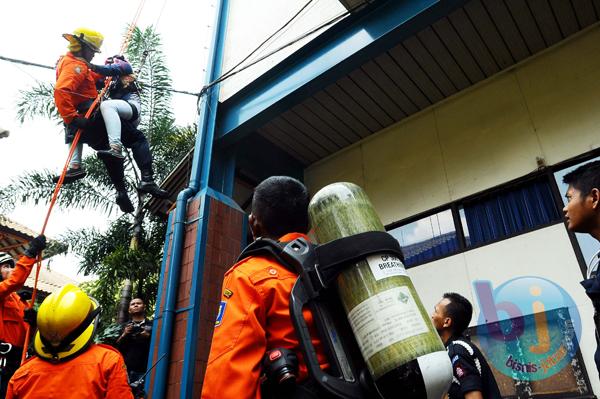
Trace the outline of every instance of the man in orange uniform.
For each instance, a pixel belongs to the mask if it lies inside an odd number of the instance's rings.
[[[24,255],[16,263],[8,253],[0,252],[0,272],[1,276],[0,291],[0,399],[5,397],[9,380],[19,365],[27,327],[24,320],[25,305],[16,293],[23,285],[30,273],[38,255],[45,247],[46,241],[45,236],[41,235],[31,241]]]
[[[105,152],[109,147],[107,134],[102,118],[85,119],[85,114],[98,94],[96,83],[104,81],[104,76],[93,71],[90,62],[103,44],[103,36],[98,32],[84,28],[78,28],[71,34],[64,34],[63,37],[69,41],[67,54],[59,59],[56,69],[56,81],[54,95],[56,107],[65,124],[66,142],[71,143],[78,129],[82,129],[82,134],[79,142],[75,149],[64,180],[66,184],[85,177],[86,173],[81,164],[82,143],[86,143],[96,150]],[[147,140],[143,133],[132,126],[124,125],[122,136],[123,145],[132,149],[134,159],[141,173],[141,180],[137,190],[165,199],[170,195],[155,183],[153,177],[152,158]],[[134,208],[128,196],[124,177],[123,160],[110,157],[102,157],[110,178],[117,192],[116,202],[123,212],[133,212]]]
[[[134,399],[128,383],[126,369],[123,358],[117,350],[109,346],[93,344],[93,340],[100,312],[98,304],[77,287],[67,284],[60,290],[48,296],[39,307],[37,320],[38,328],[34,342],[35,356],[24,363],[15,373],[9,383],[7,399],[56,399],[60,398],[79,399]]]
[[[250,256],[237,263],[225,274],[222,297],[213,335],[211,348],[202,391],[202,399],[240,398],[258,399],[262,398],[260,379],[262,371],[261,365],[266,352],[278,348],[284,348],[294,351],[299,360],[297,389],[313,389],[302,383],[307,379],[307,369],[301,355],[299,343],[290,318],[289,309],[290,293],[298,276],[272,258],[267,256]],[[257,186],[254,192],[249,223],[254,239],[269,238],[285,242],[301,237],[307,238],[309,196],[303,184],[291,177],[275,176],[265,180]],[[313,338],[321,366],[325,368],[327,364],[320,341]],[[306,311],[304,316],[309,326],[314,327],[310,312]]]

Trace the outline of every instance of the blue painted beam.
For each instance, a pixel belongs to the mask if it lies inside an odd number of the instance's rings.
[[[305,99],[364,63],[368,60],[394,46],[465,4],[466,0],[390,0],[376,2],[355,15],[350,16],[335,25],[220,105],[217,127],[217,137],[222,145],[229,145],[239,140],[268,121],[274,116]]]

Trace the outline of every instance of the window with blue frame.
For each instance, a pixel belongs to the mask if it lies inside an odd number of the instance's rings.
[[[405,266],[410,267],[419,264],[451,254],[459,250],[456,229],[453,220],[452,211],[448,209],[387,231],[398,240],[402,249],[405,260]]]
[[[461,222],[465,237],[466,246],[471,247],[481,245],[503,239],[559,221],[561,217],[553,196],[550,184],[546,179],[528,182],[487,197],[481,197],[473,201],[463,203],[459,208]]]
[[[490,243],[555,223],[560,222],[561,213],[554,197],[548,176],[544,174],[533,180],[528,180],[516,185],[512,184],[500,189],[496,188],[471,199],[460,201],[454,206],[400,225],[394,225],[387,231],[398,240],[404,254],[406,268],[411,267],[450,255],[465,250]],[[460,219],[460,226],[456,225]]]

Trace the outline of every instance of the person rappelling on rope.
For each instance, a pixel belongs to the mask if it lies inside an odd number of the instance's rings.
[[[25,315],[26,306],[17,293],[23,286],[32,269],[37,257],[46,246],[46,236],[40,235],[32,240],[24,254],[17,262],[7,252],[0,252],[0,304],[1,308],[0,317],[0,398],[5,398],[9,380],[20,365],[21,355],[25,341],[26,330]]]
[[[143,133],[136,129],[135,120],[131,123],[125,122],[118,128],[114,128],[115,122],[114,113],[109,112],[114,103],[106,107],[112,139],[108,138],[103,119],[92,116],[88,119],[84,116],[98,94],[97,81],[103,81],[105,75],[126,77],[132,71],[130,66],[118,64],[109,67],[91,66],[90,62],[101,47],[103,40],[101,33],[85,28],[78,28],[71,34],[62,35],[69,42],[67,54],[59,59],[56,71],[57,80],[55,85],[54,96],[57,109],[65,123],[66,142],[70,145],[78,129],[82,130],[81,139],[75,149],[63,183],[68,184],[85,177],[86,173],[81,164],[82,152],[82,143],[86,143],[96,150],[105,165],[110,178],[117,192],[116,202],[123,212],[133,212],[134,208],[128,195],[125,182],[123,157],[114,156],[117,152],[110,145],[111,140],[116,145],[117,139],[126,147],[132,149],[134,159],[141,173],[141,181],[137,188],[140,192],[147,193],[159,198],[166,198],[170,195],[155,183],[153,176],[152,158],[147,140]],[[133,109],[131,109],[131,118],[135,117]],[[53,181],[58,182],[59,177],[55,177]],[[122,111],[124,117],[128,111]]]

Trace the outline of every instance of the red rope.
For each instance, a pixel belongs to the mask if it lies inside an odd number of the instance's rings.
[[[63,184],[68,167],[83,130],[78,129],[71,144],[67,159],[64,165],[59,179],[53,192],[49,206],[43,225],[40,235],[44,235],[51,214],[58,197],[60,190]],[[145,0],[141,0],[133,20],[124,38],[120,53],[123,54],[126,50],[142,10]],[[85,115],[85,119],[89,119],[99,102],[106,92],[113,78],[109,76],[105,81],[104,86],[89,108]],[[28,309],[32,308],[35,302],[40,270],[41,270],[42,254],[40,253],[37,258],[36,271],[32,293],[32,297],[28,305]],[[31,333],[30,325],[26,322],[26,334],[21,359],[21,365],[25,360]]]

